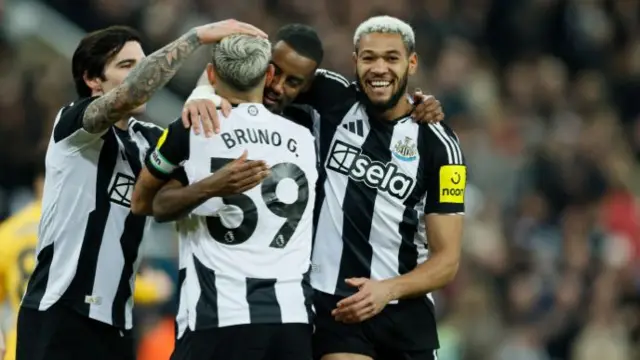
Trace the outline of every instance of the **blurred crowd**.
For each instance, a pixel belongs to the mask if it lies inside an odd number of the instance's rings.
[[[48,4],[87,32],[116,23],[133,26],[144,34],[147,52],[155,50],[196,24],[232,17],[255,24],[270,33],[288,22],[300,22],[315,26],[325,43],[325,68],[352,75],[352,36],[356,26],[371,15],[387,14],[410,21],[416,32],[421,69],[409,85],[435,95],[443,104],[448,123],[459,133],[469,168],[464,256],[456,282],[437,295],[441,347],[439,360],[623,360],[640,359],[640,171],[640,2],[633,0],[293,0],[45,0]],[[58,107],[74,98],[69,60],[39,46],[22,46],[4,41],[0,45],[0,203],[0,219],[12,213],[28,199],[37,145],[46,141]],[[159,309],[140,309],[142,348],[153,348],[155,336],[171,334],[170,315],[174,308],[170,304]],[[168,88],[181,97],[188,95],[207,60],[204,51],[184,68]]]

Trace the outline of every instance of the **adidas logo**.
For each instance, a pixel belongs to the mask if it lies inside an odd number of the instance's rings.
[[[355,120],[357,121],[353,121],[343,124],[342,125],[343,128],[361,137],[365,136],[364,135],[363,122],[363,120]]]

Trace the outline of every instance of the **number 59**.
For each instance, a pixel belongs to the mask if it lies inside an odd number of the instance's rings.
[[[291,239],[306,208],[309,198],[309,186],[308,181],[303,170],[294,163],[280,163],[270,168],[271,174],[261,183],[261,196],[266,206],[273,214],[286,219],[284,223],[273,237],[269,247],[278,248],[284,248]],[[257,228],[259,216],[256,206],[252,198],[244,194],[239,194],[222,198],[224,204],[237,206],[243,213],[243,219],[239,226],[233,229],[226,227],[218,217],[206,217],[206,222],[209,233],[217,242],[229,245],[236,245],[244,243],[251,238]],[[298,187],[296,201],[290,204],[283,203],[277,196],[276,189],[280,182],[285,179],[291,179],[295,181]],[[234,159],[211,158],[212,173]]]

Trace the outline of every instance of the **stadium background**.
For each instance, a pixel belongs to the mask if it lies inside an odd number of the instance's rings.
[[[255,24],[270,33],[289,21],[315,25],[325,43],[325,67],[352,75],[352,34],[357,24],[371,15],[386,13],[410,21],[416,32],[421,69],[411,84],[441,99],[449,123],[459,134],[469,165],[468,207],[462,264],[455,283],[437,294],[441,337],[440,360],[640,359],[640,211],[638,207],[640,144],[640,2],[633,0],[385,0],[50,0],[44,1],[4,0],[0,54],[0,220],[28,202],[37,144],[46,141],[57,109],[75,97],[70,74],[70,55],[83,33],[113,24],[132,25],[144,34],[149,53],[195,25],[232,17]],[[179,113],[181,101],[189,93],[208,58],[204,50],[191,60],[150,106],[149,117]],[[174,303],[136,310],[139,338],[147,347],[165,343]],[[146,245],[147,264],[174,274],[176,247],[170,243]],[[141,359],[160,360],[148,350],[141,350]]]

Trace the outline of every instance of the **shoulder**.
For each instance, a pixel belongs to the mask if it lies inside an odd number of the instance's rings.
[[[301,105],[293,104],[285,108],[282,116],[294,123],[304,127],[313,133],[314,123],[319,120],[319,115],[312,107],[305,105]]]
[[[272,115],[274,119],[273,121],[277,121],[279,123],[279,127],[287,132],[292,135],[307,137],[313,138],[312,132],[313,124],[313,118],[309,114],[305,113],[301,110],[294,110],[294,114],[289,113],[281,115],[273,114]],[[291,115],[297,116],[294,119]]]
[[[128,123],[130,127],[132,127],[134,131],[140,132],[144,134],[146,133],[159,136],[163,133],[164,128],[152,123],[138,120],[132,117],[130,118]]]
[[[84,98],[81,98],[62,107],[59,112],[54,122],[53,137],[54,141],[57,142],[62,141],[80,130],[82,130],[84,114],[87,108],[97,97],[88,97]]]
[[[351,87],[353,84],[347,78],[340,74],[336,72],[329,70],[320,68],[316,70],[315,75],[316,76],[315,80],[326,81],[330,81],[341,85],[346,88]]]
[[[464,159],[462,149],[457,136],[453,130],[447,125],[442,123],[434,124],[420,124],[419,129],[420,135],[418,145],[419,152],[422,154],[428,153],[450,164],[464,164]]]

